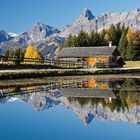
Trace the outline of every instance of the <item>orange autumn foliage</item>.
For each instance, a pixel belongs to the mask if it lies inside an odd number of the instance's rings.
[[[42,56],[36,47],[32,47],[34,46],[30,44],[26,49],[24,57],[24,60],[26,60],[28,64],[41,63],[42,63],[43,57]]]

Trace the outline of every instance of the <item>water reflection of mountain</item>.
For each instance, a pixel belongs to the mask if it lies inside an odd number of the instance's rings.
[[[114,120],[127,121],[132,123],[139,124],[140,120],[140,79],[85,79],[83,80],[68,80],[56,82],[49,83],[45,85],[40,86],[28,87],[16,87],[4,89],[0,89],[0,103],[2,104],[10,100],[16,99],[21,100],[27,102],[33,106],[36,111],[40,111],[48,109],[55,106],[62,105],[76,113],[79,117],[85,124],[89,124],[93,119],[95,117],[104,120]]]

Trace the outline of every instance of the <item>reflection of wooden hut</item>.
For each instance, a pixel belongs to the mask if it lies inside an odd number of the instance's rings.
[[[102,83],[95,80],[96,79],[93,80],[91,79],[87,81],[87,85],[86,86],[87,88],[91,88],[91,89],[95,88],[100,89],[98,88],[103,89],[108,89],[109,87],[109,82],[102,82]]]
[[[95,89],[81,88],[63,88],[59,90],[62,95],[66,97],[83,97],[98,98],[109,98],[116,99],[116,97],[113,92],[112,90],[102,89]]]
[[[96,81],[94,80],[88,80],[87,83],[86,87],[87,86],[89,88],[96,88]]]
[[[57,56],[60,60],[71,61],[78,62],[78,61],[82,62],[86,62],[88,67],[121,67],[125,64],[116,46],[105,46],[103,47],[77,47],[65,48],[61,50]]]

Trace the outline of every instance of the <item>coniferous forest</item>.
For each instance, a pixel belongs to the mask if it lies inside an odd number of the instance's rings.
[[[133,60],[140,60],[140,31],[135,31],[130,28],[126,28],[125,26],[122,26],[119,24],[115,26],[113,25],[111,25],[111,27],[107,29],[103,29],[100,33],[92,31],[91,33],[86,33],[85,31],[81,31],[77,36],[73,36],[70,34],[66,40],[66,42],[65,43],[61,45],[61,50],[62,48],[71,47],[80,47],[103,46],[108,46],[108,42],[111,41],[112,41],[112,45],[118,46],[118,48],[123,58],[128,61]]]

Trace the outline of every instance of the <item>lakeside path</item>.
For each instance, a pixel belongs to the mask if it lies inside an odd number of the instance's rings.
[[[129,68],[107,68],[99,69],[95,68],[85,69],[39,69],[41,70],[35,69],[24,69],[16,70],[18,69],[14,70],[0,70],[0,79],[11,79],[28,78],[33,78],[46,77],[63,76],[69,76],[86,75],[91,75],[108,74],[118,74],[135,73],[140,73],[140,67],[131,67]]]
[[[39,69],[41,70],[37,69],[22,69],[8,70],[0,70],[0,73],[6,72],[4,73],[11,72],[16,72],[17,73],[24,72],[39,71],[70,71],[74,70],[85,71],[91,71],[106,70],[136,70],[140,69],[140,67],[128,67],[130,68],[126,67],[127,68],[106,68],[100,69],[102,68],[96,68],[82,69]]]

